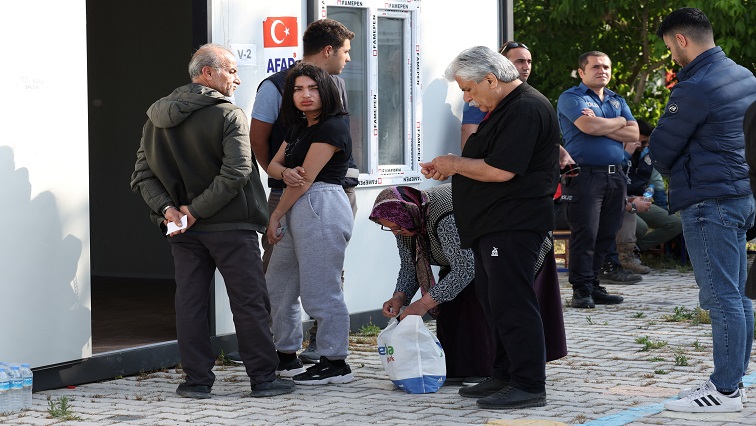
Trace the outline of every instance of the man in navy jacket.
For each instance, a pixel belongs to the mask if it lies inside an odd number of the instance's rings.
[[[756,79],[750,71],[730,60],[714,42],[711,23],[699,9],[683,7],[667,16],[658,29],[657,36],[662,37],[675,62],[682,66],[664,113],[651,137],[650,148],[654,166],[660,173],[670,176],[669,202],[672,211],[681,211],[684,235],[698,286],[701,307],[710,311],[712,327],[714,370],[709,379],[698,387],[681,391],[680,399],[664,403],[668,410],[689,412],[733,412],[742,410],[742,378],[747,369],[753,340],[754,322],[752,303],[744,294],[747,273],[745,235],[754,222],[754,200],[750,190],[747,164],[744,155],[743,117],[747,108],[756,98]]]

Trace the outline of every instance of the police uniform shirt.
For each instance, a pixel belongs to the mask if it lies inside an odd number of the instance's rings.
[[[485,117],[486,113],[481,111],[479,108],[470,106],[469,103],[465,103],[463,109],[463,115],[462,124],[479,124]]]
[[[579,165],[590,165],[597,166],[621,164],[624,158],[623,143],[605,136],[593,136],[583,132],[573,123],[584,114],[581,113],[584,108],[590,108],[594,113],[596,117],[611,118],[622,116],[628,121],[636,121],[624,99],[609,89],[604,88],[604,97],[603,102],[597,94],[582,83],[567,90],[560,95],[557,106],[558,117],[565,148]]]

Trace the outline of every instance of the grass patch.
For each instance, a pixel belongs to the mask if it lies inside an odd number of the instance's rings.
[[[240,365],[230,360],[223,350],[222,349],[220,353],[217,357],[215,361],[215,365],[218,366],[236,366]]]
[[[374,324],[370,321],[369,323],[361,326],[356,334],[363,336],[367,336],[370,337],[374,336],[378,336],[382,330],[381,328]]]
[[[365,345],[377,345],[377,337],[382,330],[380,327],[372,323],[371,319],[367,324],[362,325],[356,332],[351,334],[350,339],[350,344]]]
[[[661,369],[658,369],[654,371],[655,374],[660,375],[668,374],[669,373],[665,370]]]
[[[634,318],[641,318],[645,317],[645,313],[641,312],[637,312],[634,314]]]
[[[711,324],[711,319],[708,311],[700,308],[698,306],[692,310],[681,306],[674,308],[674,314],[668,315],[663,315],[663,319],[668,322],[689,322],[693,325],[706,324]]]
[[[664,358],[660,357],[653,357],[648,360],[651,362],[663,362],[664,360]]]
[[[680,264],[680,258],[676,256],[670,256],[651,253],[641,253],[641,262],[645,265],[653,269],[660,270],[676,270],[677,272],[684,273],[693,272],[692,266],[689,261],[684,265]]]
[[[675,365],[678,366],[686,366],[688,365],[688,361],[687,357],[683,354],[678,354],[676,355],[675,356]]]
[[[81,420],[81,417],[71,412],[71,408],[70,401],[67,397],[63,396],[53,400],[48,396],[48,418],[53,418],[58,419],[64,421],[77,420]]]
[[[668,344],[666,341],[655,341],[651,340],[648,336],[643,336],[645,337],[640,337],[635,340],[635,342],[644,345],[639,351],[649,351],[652,349],[656,349],[664,347]]]

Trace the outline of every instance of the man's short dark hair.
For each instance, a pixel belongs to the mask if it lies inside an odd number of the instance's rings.
[[[639,128],[639,134],[645,136],[650,136],[653,130],[654,130],[654,126],[642,119],[637,119],[637,123]]]
[[[346,39],[352,40],[355,34],[338,21],[332,19],[324,18],[311,23],[307,28],[303,36],[303,55],[308,56],[316,54],[322,50],[327,46],[332,46],[334,50],[338,50],[343,46]]]
[[[300,125],[307,125],[307,121],[300,110],[295,105],[293,100],[294,88],[297,77],[306,76],[310,78],[317,84],[321,102],[321,109],[318,119],[320,121],[332,115],[342,115],[346,114],[342,107],[341,98],[337,87],[330,75],[324,69],[308,63],[300,62],[288,72],[282,97],[281,114],[287,126]]]
[[[602,52],[598,51],[590,51],[581,55],[578,60],[578,65],[581,70],[585,71],[585,68],[588,63],[588,58],[591,57],[607,57],[608,59],[608,55]]]
[[[679,33],[684,35],[696,43],[701,44],[713,40],[713,31],[711,23],[703,12],[699,9],[686,7],[687,8],[681,8],[669,14],[662,22],[656,31],[656,35],[660,38],[670,34]]]

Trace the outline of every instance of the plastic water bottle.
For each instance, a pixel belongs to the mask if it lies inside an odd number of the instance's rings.
[[[19,365],[12,365],[9,376],[10,376],[10,388],[8,393],[9,410],[10,412],[22,410],[23,377],[21,373]]]
[[[33,375],[29,364],[25,363],[21,365],[21,371],[23,380],[22,407],[25,408],[31,408],[32,406]]]
[[[7,368],[0,367],[0,413],[10,412],[9,401],[10,379]]]
[[[645,190],[643,194],[644,199],[647,201],[651,201],[653,200],[654,190],[654,186],[653,184],[649,184],[649,185]]]

